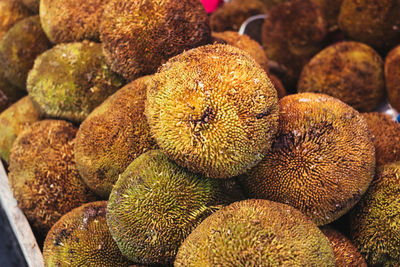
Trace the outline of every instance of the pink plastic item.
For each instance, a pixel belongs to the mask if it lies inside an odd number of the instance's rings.
[[[205,8],[208,14],[209,13],[210,13],[214,11],[223,1],[224,0],[201,0],[201,1]]]

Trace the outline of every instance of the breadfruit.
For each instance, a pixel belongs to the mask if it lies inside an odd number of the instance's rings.
[[[226,180],[211,179],[190,173],[169,160],[160,150],[152,150],[143,154],[134,160],[120,177],[113,188],[108,204],[107,221],[112,235],[124,255],[134,262],[145,264],[166,264],[172,262],[180,245],[189,233],[208,215],[234,200],[236,196],[232,194],[221,183]]]
[[[375,171],[375,151],[369,130],[364,118],[354,109],[337,99],[323,94],[304,93],[285,96],[279,102],[280,114],[278,132],[270,150],[259,164],[240,178],[249,198],[262,198],[288,204],[300,210],[318,225],[322,225],[332,222],[350,210],[359,200],[368,187],[373,178]]]
[[[241,174],[258,163],[268,151],[277,128],[278,112],[276,91],[265,72],[261,68],[247,53],[237,48],[227,45],[216,44],[201,47],[187,51],[169,60],[154,76],[152,84],[148,90],[146,108],[146,115],[153,135],[159,147],[172,159],[178,164],[196,173],[201,173],[209,177],[216,178],[232,177]]]
[[[298,92],[311,92],[327,94],[337,98],[350,105],[361,112],[366,112],[373,111],[384,99],[385,86],[384,79],[383,61],[379,54],[370,47],[361,43],[345,41],[331,45],[320,52],[311,59],[303,69],[298,82]]]
[[[108,68],[105,62],[102,52],[101,44],[85,41],[73,43],[60,44],[45,52],[36,58],[33,69],[29,73],[27,81],[27,89],[32,99],[39,109],[45,116],[65,119],[77,122],[83,121],[93,109],[103,102],[107,97],[119,89],[125,82]]]
[[[259,200],[251,199],[234,203],[214,213],[204,220],[185,240],[178,252],[174,266],[264,266],[335,266],[335,260],[333,252],[327,239],[314,223],[299,211],[287,205],[266,200]]]
[[[30,16],[30,11],[23,5],[18,1],[12,0],[0,0],[0,39],[1,40],[2,38],[11,27],[18,21],[26,17]]]
[[[144,114],[146,92],[151,76],[145,76],[130,83],[112,95],[92,112],[83,122],[78,130],[75,142],[75,158],[78,170],[86,184],[95,192],[104,198],[108,198],[112,188],[118,177],[134,159],[148,150],[156,147],[155,142],[151,136],[148,124]]]
[[[392,106],[398,111],[400,111],[400,45],[390,51],[386,57],[385,61],[384,70],[386,86],[386,90],[391,107]]]
[[[191,48],[207,44],[211,41],[210,31],[207,14],[203,6],[199,0],[169,0],[147,1],[128,0],[124,1],[116,0],[111,0],[105,7],[100,29],[100,37],[104,47],[104,51],[106,59],[112,70],[122,75],[126,80],[131,81],[143,75],[149,74],[153,74],[161,64],[165,63],[169,58]]]

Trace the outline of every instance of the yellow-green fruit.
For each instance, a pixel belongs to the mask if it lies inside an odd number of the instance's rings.
[[[351,241],[338,231],[329,227],[325,226],[321,228],[321,230],[328,240],[333,250],[335,257],[336,265],[334,266],[341,267],[367,267],[367,264],[364,258],[357,249]]]
[[[54,43],[61,43],[79,41],[86,39],[97,41],[99,40],[99,28],[105,4],[109,1],[95,0],[88,0],[84,1],[76,0],[70,0],[66,1],[62,0],[42,0],[40,3],[40,17],[43,28],[49,39]]]
[[[196,173],[201,173],[209,177],[216,178],[232,177],[241,174],[258,163],[268,151],[277,128],[278,112],[276,91],[264,70],[245,52],[232,46],[216,44],[201,47],[187,51],[171,59],[154,76],[152,84],[149,88],[147,97],[146,112],[151,131],[161,149],[178,164]]]
[[[53,225],[46,237],[43,250],[43,255],[45,266],[50,267],[75,266],[91,266],[95,267],[102,266],[124,266],[128,267],[131,263],[121,253],[117,245],[110,234],[106,220],[106,215],[107,201],[100,201],[96,202],[90,202],[72,210],[60,218],[55,225]]]
[[[351,236],[353,241],[358,248],[360,252],[364,255],[369,266],[398,266],[400,259],[400,204],[399,200],[400,188],[400,162],[385,165],[378,169],[376,177],[358,205],[351,211]]]
[[[7,109],[0,114],[0,156],[6,163],[8,160],[11,148],[14,141],[23,129],[32,123],[38,121],[40,118],[40,114],[34,106],[28,95],[16,102]]]
[[[36,57],[51,47],[51,44],[42,29],[39,16],[32,16],[21,20],[14,25],[6,34],[0,42],[0,65],[3,69],[5,76],[9,82],[23,90],[25,90],[28,73],[33,67]]]
[[[400,2],[397,0],[344,0],[342,4],[338,20],[340,29],[351,39],[370,45],[378,49],[389,49],[396,45],[400,42]]]
[[[213,32],[212,37],[218,42],[222,42],[229,45],[239,48],[245,51],[250,54],[250,56],[254,58],[257,63],[268,73],[269,71],[268,60],[265,54],[261,45],[257,42],[246,35],[241,35],[237,32],[229,31],[223,32]]]
[[[390,104],[397,110],[400,111],[400,45],[390,51],[388,55],[386,56],[384,70],[386,86],[386,89]]]
[[[372,111],[383,101],[385,88],[383,64],[383,60],[377,52],[367,45],[361,43],[348,41],[334,44],[324,49],[312,58],[303,69],[298,82],[298,92],[311,92],[328,94],[339,99],[360,111],[365,112]]]
[[[33,69],[29,72],[27,83],[27,89],[31,98],[45,116],[65,119],[78,122],[82,121],[88,116],[91,111],[122,86],[124,82],[119,76],[112,72],[106,64],[102,51],[101,44],[85,41],[83,42],[69,43],[56,45],[39,56],[35,61]]]
[[[4,111],[8,107],[19,99],[26,95],[26,91],[22,90],[15,86],[10,83],[5,77],[3,72],[4,70],[0,68],[0,112]]]
[[[108,198],[112,188],[118,177],[135,158],[150,149],[156,148],[155,142],[150,134],[150,130],[145,117],[144,112],[147,86],[152,76],[145,76],[130,83],[111,96],[93,111],[83,122],[78,130],[75,142],[75,158],[78,169],[85,183],[95,192],[104,198]]]
[[[312,1],[320,6],[324,14],[324,17],[328,24],[328,27],[329,31],[333,31],[337,29],[338,27],[338,18],[340,10],[343,0],[312,0]]]
[[[309,0],[293,0],[275,6],[268,11],[267,16],[262,29],[262,41],[265,52],[269,60],[273,60],[283,65],[286,69],[286,73],[283,79],[286,88],[290,90],[294,89],[303,66],[308,62],[310,58],[322,48],[322,41],[326,35],[327,31],[327,25],[321,7]]]
[[[400,124],[394,121],[392,117],[383,113],[373,112],[371,113],[364,113],[362,114],[366,121],[368,125],[370,131],[373,136],[373,140],[375,148],[377,166],[383,165],[391,162],[400,161]]]
[[[87,202],[96,200],[97,198],[86,186],[81,179],[75,165],[72,150],[73,152],[74,139],[77,129],[71,124],[65,121],[51,120],[43,120],[32,124],[28,129],[26,129],[19,134],[12,147],[9,162],[9,179],[10,185],[19,206],[30,222],[33,228],[44,236],[54,223],[56,223],[61,216],[74,208],[79,206]]]
[[[295,266],[335,266],[335,259],[331,248],[327,239],[314,223],[299,211],[287,205],[266,200],[259,200],[251,199],[234,203],[216,212],[204,220],[185,240],[178,252],[174,266],[211,266]]]
[[[26,17],[30,16],[30,11],[23,5],[18,1],[12,0],[0,0],[0,39],[1,40],[2,38],[11,27],[18,21]]]
[[[254,198],[263,198],[291,205],[304,213],[318,225],[323,225],[335,220],[347,212],[353,205],[357,203],[371,182],[375,172],[375,153],[369,130],[364,118],[354,109],[337,99],[323,94],[303,93],[284,97],[279,102],[280,114],[278,132],[271,149],[259,164],[241,178],[249,197]]]
[[[191,48],[207,44],[211,39],[208,19],[206,11],[199,0],[165,0],[149,1],[127,0],[123,1],[117,0],[112,0],[106,5],[102,19],[100,30],[100,37],[103,44],[106,59],[112,70],[122,75],[126,80],[131,81],[143,75],[149,74],[153,74],[161,64],[165,63],[169,58]]]
[[[190,173],[169,160],[160,150],[151,150],[135,159],[119,178],[111,193],[108,205],[107,220],[112,235],[124,255],[133,261],[144,264],[165,264],[173,261],[177,251],[182,242],[199,223],[213,212],[235,199],[235,195],[231,195],[231,190],[226,190],[221,183],[226,180],[210,179],[202,176]]]
[[[212,31],[216,32],[231,31],[238,31],[243,22],[247,19],[252,16],[266,13],[267,9],[265,5],[262,1],[258,0],[233,0],[226,3],[219,8],[211,14],[210,19],[210,24]]]

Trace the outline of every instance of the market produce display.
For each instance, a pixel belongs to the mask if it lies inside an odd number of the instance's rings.
[[[395,119],[400,109],[400,0],[179,0],[0,0],[0,157],[8,173],[8,182],[20,209],[24,212],[36,237],[46,266],[166,266],[400,266],[400,206],[399,197],[400,157],[400,125]],[[262,15],[248,24],[248,17]]]

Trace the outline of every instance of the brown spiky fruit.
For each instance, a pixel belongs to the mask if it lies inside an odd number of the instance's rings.
[[[396,161],[400,161],[400,124],[393,120],[392,117],[383,113],[374,112],[370,113],[364,113],[362,114],[366,121],[373,137],[374,147],[375,145],[376,160],[377,166],[379,166]]]
[[[384,70],[386,86],[386,90],[390,104],[398,111],[400,111],[400,44],[390,51],[386,57],[385,62]]]
[[[106,266],[127,267],[132,264],[129,260],[122,255],[117,245],[110,234],[106,220],[106,215],[107,201],[97,201],[88,203],[74,209],[62,216],[52,227],[46,237],[43,249],[43,256],[45,265],[49,267],[76,266]]]
[[[241,35],[237,32],[229,31],[223,32],[212,32],[212,36],[215,41],[227,44],[241,49],[245,51],[250,54],[261,67],[269,74],[268,60],[263,50],[261,45],[257,42],[253,40],[247,35]]]
[[[367,267],[367,264],[364,258],[358,250],[350,240],[338,231],[328,226],[323,226],[321,230],[328,240],[333,250],[335,258],[335,262],[336,262],[335,266],[340,267]]]
[[[398,266],[400,259],[400,204],[399,200],[400,188],[400,162],[395,162],[378,168],[376,177],[358,205],[350,212],[351,224],[351,231],[350,235],[354,243],[365,258],[369,266],[382,266],[386,267],[393,266]]]
[[[102,19],[100,30],[101,40],[104,46],[104,51],[106,59],[112,70],[122,75],[126,80],[131,81],[143,75],[149,74],[153,74],[161,64],[165,63],[169,58],[189,49],[206,44],[211,41],[210,31],[207,14],[200,1],[196,0],[170,0],[148,1],[126,0],[128,1],[112,0],[106,5]]]
[[[263,198],[291,205],[297,208],[309,217],[318,225],[323,225],[335,220],[347,212],[361,197],[368,187],[373,178],[375,171],[375,151],[369,130],[364,118],[354,109],[337,99],[323,94],[304,93],[285,96],[279,102],[280,114],[278,132],[271,148],[262,161],[241,178],[249,197],[256,198]]]
[[[31,15],[30,11],[23,5],[18,1],[12,0],[0,0],[0,39],[1,40],[2,38],[11,27],[18,21]]]
[[[276,5],[268,11],[262,30],[262,41],[265,52],[269,60],[273,60],[284,66],[286,71],[283,81],[286,88],[290,91],[294,89],[303,66],[308,62],[310,58],[322,48],[322,42],[327,32],[327,25],[321,7],[309,0],[293,0]]]
[[[99,41],[99,28],[104,8],[107,1],[95,0],[85,0],[87,1],[71,0],[67,1],[61,0],[42,0],[40,3],[40,17],[43,28],[49,39],[54,43],[59,43],[81,41],[85,39],[95,41]]]
[[[96,200],[97,198],[86,186],[81,179],[75,165],[73,153],[74,138],[77,130],[72,124],[65,121],[49,120],[44,120],[32,124],[30,127],[19,134],[12,147],[9,162],[9,179],[10,185],[19,206],[30,222],[33,228],[44,236],[51,227],[61,216],[74,208],[79,206],[87,202]]]
[[[233,203],[207,217],[185,240],[178,252],[174,265],[175,267],[186,266],[265,266],[335,266],[334,255],[327,239],[314,223],[299,211],[287,205],[266,200],[259,200],[251,199]]]
[[[146,109],[146,114],[151,131],[159,146],[168,156],[182,166],[196,173],[201,173],[209,177],[218,178],[232,177],[240,174],[258,163],[267,152],[270,146],[277,127],[278,114],[277,103],[277,93],[264,70],[244,51],[228,45],[215,44],[201,47],[187,51],[171,59],[154,75],[153,82],[148,91]]]
[[[350,105],[361,112],[368,112],[374,110],[384,99],[385,84],[384,80],[383,61],[381,57],[373,48],[361,43],[348,41],[344,41],[327,47],[312,58],[303,69],[298,82],[298,92],[311,92],[327,94],[337,98]]]
[[[155,142],[151,136],[149,127],[144,114],[147,87],[151,79],[151,76],[145,76],[130,83],[111,96],[92,112],[83,122],[78,130],[75,142],[75,158],[78,169],[85,183],[95,192],[104,198],[108,198],[112,188],[119,176],[133,160],[148,150],[156,147]]]

